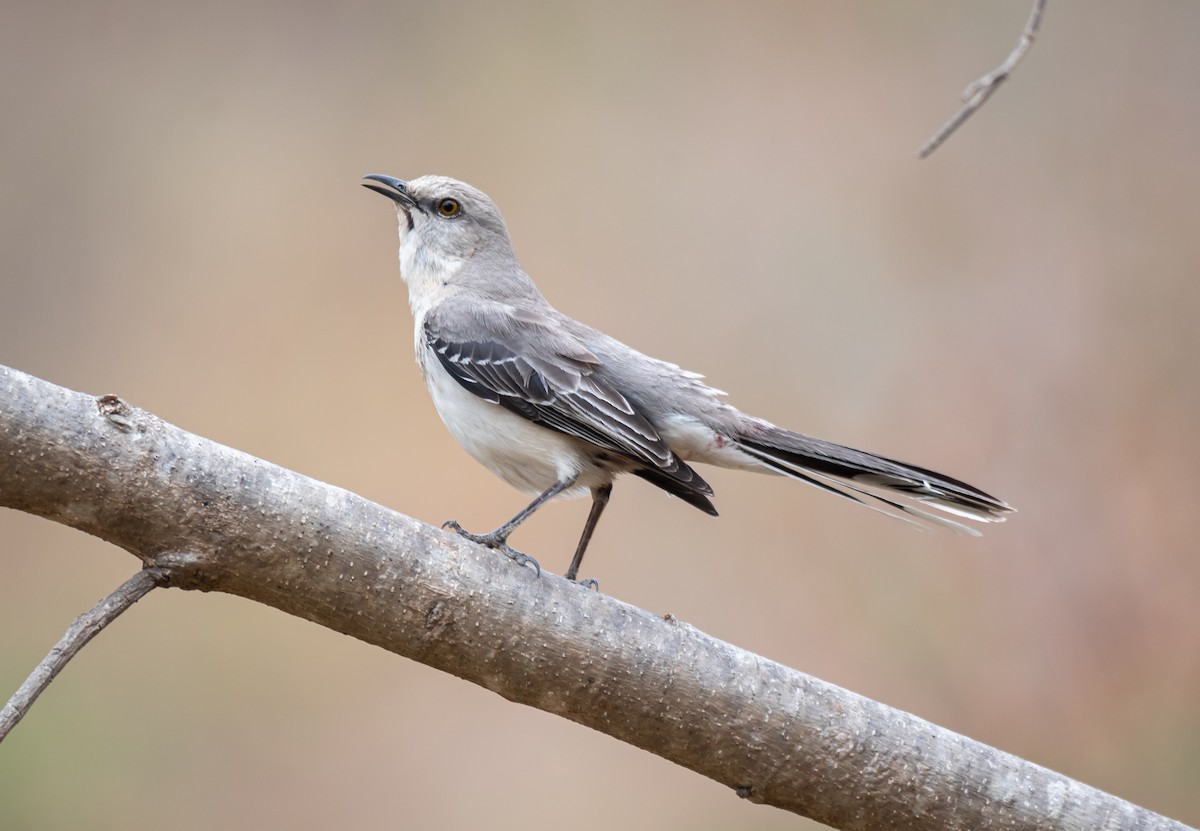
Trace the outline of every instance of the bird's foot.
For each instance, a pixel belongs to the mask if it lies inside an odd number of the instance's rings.
[[[460,536],[471,541],[501,552],[521,566],[531,565],[539,578],[541,573],[540,566],[536,559],[514,549],[507,544],[507,534],[503,534],[500,529],[487,534],[476,534],[466,531],[455,519],[444,522],[441,528],[453,530]]]
[[[574,581],[579,586],[585,589],[595,590],[599,594],[599,582],[594,578],[588,578],[584,580]]]
[[[458,535],[471,541],[494,549],[507,547],[507,535],[500,533],[499,529],[488,534],[476,534],[466,531],[456,520],[448,520],[442,524],[441,528],[455,531]]]

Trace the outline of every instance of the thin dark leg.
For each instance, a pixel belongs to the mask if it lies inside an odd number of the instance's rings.
[[[592,491],[593,502],[574,556],[569,568],[565,575],[568,580],[575,581],[585,552],[600,517],[609,500],[612,489],[611,483]]]
[[[557,482],[536,498],[530,504],[502,526],[487,534],[474,534],[464,530],[455,519],[444,522],[442,528],[450,528],[469,540],[500,550],[520,564],[532,564],[540,576],[540,567],[536,560],[508,546],[507,538],[515,529],[541,506],[574,484],[576,480],[572,479]]]

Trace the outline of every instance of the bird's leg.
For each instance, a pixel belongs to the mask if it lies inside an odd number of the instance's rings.
[[[610,483],[592,491],[593,502],[580,539],[572,561],[565,575],[568,580],[575,581],[585,552],[600,517],[609,500],[613,485]],[[594,580],[588,580],[580,583],[586,587],[598,588],[598,583]]]
[[[515,529],[541,506],[574,484],[576,478],[558,481],[535,499],[530,504],[502,526],[487,534],[474,534],[463,529],[457,521],[451,520],[444,523],[442,527],[452,529],[461,536],[472,541],[500,551],[508,556],[520,565],[532,564],[540,577],[540,566],[535,559],[516,550],[507,545],[507,538]]]
[[[461,535],[475,542],[494,548],[505,546],[509,535],[541,506],[575,483],[575,477],[557,482],[541,494],[509,521],[488,534],[478,535],[466,531],[454,520],[447,521],[443,526],[454,530]]]

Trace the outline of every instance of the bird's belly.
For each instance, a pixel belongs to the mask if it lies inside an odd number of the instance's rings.
[[[540,494],[556,482],[574,478],[578,479],[577,486],[565,492],[564,496],[582,495],[590,489],[611,481],[613,474],[596,465],[595,448],[578,439],[538,425],[469,392],[443,370],[434,358],[425,373],[428,388],[440,417],[452,435],[470,455],[510,485],[531,495]]]

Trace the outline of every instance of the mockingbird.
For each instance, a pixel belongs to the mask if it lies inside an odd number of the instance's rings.
[[[1000,499],[943,474],[789,431],[743,413],[720,399],[722,393],[702,383],[702,376],[648,356],[554,309],[519,265],[498,207],[483,192],[454,179],[430,175],[409,181],[369,174],[364,186],[391,199],[398,208],[400,274],[407,284],[414,323],[417,360],[442,421],[464,449],[501,479],[536,498],[508,522],[488,534],[471,534],[452,521],[445,524],[466,538],[502,551],[520,563],[537,563],[506,545],[509,535],[538,508],[556,496],[591,494],[593,503],[566,577],[575,581],[583,556],[618,475],[631,472],[713,516],[712,489],[690,465],[699,461],[721,467],[784,475],[906,521],[978,535],[977,531],[925,507],[959,518],[983,522],[1002,521],[1012,509]]]

